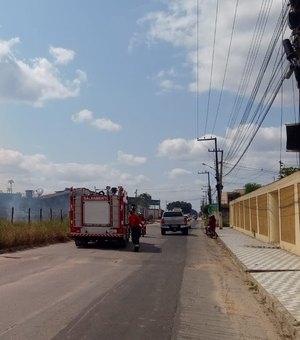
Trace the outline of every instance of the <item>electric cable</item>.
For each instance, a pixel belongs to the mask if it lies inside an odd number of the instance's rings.
[[[234,15],[231,33],[229,44],[229,46],[226,60],[224,74],[222,83],[221,90],[218,101],[216,114],[212,130],[212,133],[214,133],[215,128],[217,119],[219,115],[220,108],[223,94],[226,76],[227,74],[227,70],[229,62],[229,58],[230,56],[233,38],[235,26],[237,15],[239,0],[236,0],[235,10]]]
[[[215,48],[216,40],[217,28],[218,16],[219,0],[216,0],[216,8],[215,21],[214,36],[213,43],[212,56],[212,60],[210,76],[210,80],[208,96],[207,105],[207,110],[205,124],[204,135],[206,134],[208,121],[208,117],[210,109],[210,102],[212,87],[212,81],[214,66],[214,62]]]
[[[265,14],[268,9],[269,8],[265,8],[267,3],[265,1],[261,3],[261,7],[259,13],[254,30],[249,50],[247,56],[245,65],[242,74],[240,83],[238,89],[230,116],[228,127],[230,128],[234,126],[238,113],[242,104],[242,101],[245,95],[247,87],[249,83],[250,76],[253,70],[257,56],[259,48],[259,42],[261,42],[262,37],[262,33],[261,26],[267,21],[264,20]]]
[[[239,131],[240,136],[238,145],[237,146],[234,150],[232,156],[231,154],[231,158],[234,158],[237,153],[239,152],[246,140],[250,134],[251,129],[255,129],[255,124],[253,124],[255,120],[256,116],[257,117],[256,124],[259,119],[259,112],[260,112],[269,91],[274,81],[275,81],[276,75],[280,70],[280,66],[278,66],[274,69],[273,70],[273,74],[271,74],[271,78],[268,84],[267,88],[264,92],[260,101],[257,107],[248,123],[246,125],[246,122],[243,122],[239,125],[242,127]],[[259,77],[258,76],[257,82],[252,93],[249,101],[248,102],[246,109],[250,111],[247,114],[248,117],[251,110],[260,85],[263,78]],[[282,55],[279,63],[281,64],[284,56]]]
[[[279,81],[278,82],[275,90],[272,97],[269,102],[260,123],[255,129],[255,131],[247,144],[245,148],[234,165],[231,170],[224,175],[225,176],[231,173],[232,171],[236,166],[242,158],[248,149],[254,138],[266,115],[269,111],[275,99],[280,88],[281,87],[284,80],[284,78]],[[288,69],[287,67],[286,72]]]
[[[238,150],[240,150],[242,144],[241,141],[246,139],[248,130],[251,124],[246,125],[247,120],[251,109],[258,92],[258,90],[261,84],[266,71],[266,69],[270,62],[273,51],[274,53],[275,46],[279,39],[278,36],[278,32],[282,33],[280,32],[280,26],[282,30],[282,24],[278,25],[274,33],[262,66],[259,73],[258,77],[251,95],[245,110],[239,127],[236,131],[234,137],[232,138],[233,142],[229,150],[226,155],[225,160],[233,159]],[[274,65],[273,70],[270,81],[267,87],[267,89],[264,93],[260,102],[257,110],[255,110],[254,115],[250,120],[250,122],[253,122],[258,113],[260,108],[264,102],[266,97],[267,91],[269,91],[272,85],[274,85],[277,89],[277,85],[271,84],[274,83],[274,79],[277,75],[277,69],[282,63],[283,56],[281,56],[280,60],[277,64],[277,66]],[[286,10],[283,15],[286,17]],[[271,93],[271,97],[272,99],[274,94]],[[257,117],[257,121],[259,120]]]
[[[238,113],[240,110],[245,93],[249,83],[250,77],[252,73],[257,56],[259,47],[261,43],[262,37],[266,26],[267,20],[268,15],[271,7],[267,7],[267,8],[261,11],[261,18],[257,21],[258,33],[253,35],[257,37],[257,38],[253,40],[255,42],[257,39],[257,43],[253,44],[255,47],[249,56],[253,55],[249,59],[248,66],[246,69],[245,73],[247,77],[245,76],[241,84],[242,84],[241,89],[243,89],[242,96],[237,100],[237,104],[235,108],[235,116],[237,117]],[[253,88],[251,96],[245,109],[241,120],[240,125],[243,125],[246,121],[249,114],[250,103],[254,101],[254,90]],[[241,132],[240,129],[237,129],[232,139],[235,141],[235,144],[239,144],[240,137],[237,135]],[[230,152],[228,152],[227,158],[231,157],[230,156]],[[257,79],[255,87],[257,88],[258,81]],[[229,126],[234,126],[229,123]],[[267,13],[265,12],[267,9]],[[232,150],[234,149],[232,146]],[[251,73],[248,72],[251,71]]]

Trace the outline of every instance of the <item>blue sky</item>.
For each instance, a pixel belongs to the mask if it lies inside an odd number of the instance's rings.
[[[226,155],[244,111],[237,115],[236,125],[228,129],[229,113],[236,94],[256,22],[262,8],[253,8],[253,1],[245,0],[238,8],[230,53],[229,46],[236,0],[225,0],[220,4],[210,0],[134,0],[128,1],[30,0],[24,1],[2,0],[0,19],[0,190],[6,193],[9,179],[13,180],[13,192],[23,192],[28,189],[43,188],[45,194],[69,187],[100,188],[123,185],[131,196],[147,192],[155,199],[161,199],[162,203],[178,200],[189,201],[197,211],[206,189],[207,177],[197,173],[209,169],[213,183],[214,154],[207,150],[215,148],[212,142],[198,142],[197,138],[215,136]],[[292,95],[293,78],[289,78],[285,83],[250,147],[234,170],[224,178],[224,191],[242,187],[249,182],[265,184],[277,178],[280,160],[290,166],[297,166],[296,154],[285,152],[285,135],[284,124],[295,122],[295,99]],[[249,98],[272,33],[281,11],[282,1],[274,0],[272,5],[255,66],[243,98]],[[220,112],[215,114],[222,89]],[[224,174],[232,168],[229,161],[224,170]],[[289,38],[290,33],[288,29],[283,34]],[[238,156],[230,160],[234,164]],[[228,67],[225,75],[226,59]]]

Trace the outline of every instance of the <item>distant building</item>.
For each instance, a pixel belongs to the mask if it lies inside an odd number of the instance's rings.
[[[134,197],[128,197],[128,202],[130,207],[133,205],[138,213],[142,213],[143,215],[146,219],[150,218],[154,219],[158,219],[161,217],[162,211],[160,207],[160,200],[152,200],[148,208],[146,208],[140,205],[139,204],[138,198]]]
[[[245,194],[245,190],[244,188],[242,189],[236,189],[230,192],[222,192],[221,200],[221,204],[224,205],[228,206],[231,201]]]
[[[152,217],[152,219],[156,220],[161,218],[162,212],[163,211],[159,208],[149,208],[148,211],[148,217]]]
[[[69,188],[64,189],[66,190],[58,191],[54,192],[56,193],[44,195],[39,198],[43,205],[44,206],[57,210],[62,210],[65,212],[69,212],[70,206],[70,200],[71,192]]]

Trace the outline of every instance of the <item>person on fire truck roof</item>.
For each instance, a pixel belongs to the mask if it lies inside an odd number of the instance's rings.
[[[137,215],[134,208],[132,208],[130,212],[129,221],[129,225],[131,229],[132,242],[134,246],[134,251],[137,252],[139,251],[140,243],[139,241],[141,236],[141,232],[142,222],[141,218]]]

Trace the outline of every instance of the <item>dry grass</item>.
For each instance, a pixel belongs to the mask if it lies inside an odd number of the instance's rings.
[[[58,221],[40,222],[33,222],[30,224],[23,222],[17,222],[13,224],[7,221],[0,221],[0,250],[9,249],[14,249],[20,247],[28,247],[40,245],[51,244],[61,242],[65,242],[70,240],[69,233],[69,221],[67,220],[63,222]]]

